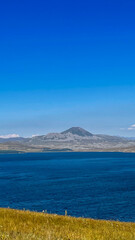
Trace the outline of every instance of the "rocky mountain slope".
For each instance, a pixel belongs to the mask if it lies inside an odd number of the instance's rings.
[[[85,150],[100,149],[121,148],[135,146],[135,141],[129,140],[125,138],[118,137],[105,135],[95,135],[81,128],[77,127],[73,127],[61,133],[52,133],[45,135],[41,136],[37,136],[29,140],[29,144],[32,145],[45,146],[49,148],[66,148],[71,149],[75,151]]]
[[[43,151],[128,151],[129,148],[133,153],[135,150],[135,140],[129,139],[127,139],[123,137],[112,136],[99,134],[93,134],[79,127],[73,127],[69,129],[60,133],[50,133],[46,135],[31,137],[33,138],[19,138],[4,140],[0,139],[1,143],[0,144],[0,150],[13,150],[30,152]]]

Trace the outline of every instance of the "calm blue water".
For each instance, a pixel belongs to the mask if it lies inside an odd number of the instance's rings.
[[[0,207],[7,207],[40,211],[45,210],[52,213],[64,214],[65,209],[67,209],[69,215],[76,216],[81,216],[102,219],[112,219],[124,221],[135,221],[135,153],[35,153],[33,154],[0,154]]]

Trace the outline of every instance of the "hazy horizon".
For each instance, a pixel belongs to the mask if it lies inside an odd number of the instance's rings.
[[[60,133],[66,130],[70,129],[69,127],[68,129],[64,129],[60,131],[54,131],[52,132],[48,130],[48,132],[44,132],[40,134],[34,134],[27,136],[29,135],[24,135],[24,136],[14,133],[7,134],[3,135],[0,135],[0,139],[5,139],[14,138],[18,138],[22,137],[25,138],[29,138],[39,136],[46,135],[50,133]],[[102,133],[96,132],[91,132],[90,130],[86,129],[85,129],[81,127],[83,129],[94,135],[97,135],[95,134],[100,135],[100,134],[103,135],[109,135],[109,134]],[[127,136],[118,135],[110,135],[113,136],[124,137],[131,138]],[[76,126],[73,126],[73,128],[75,127],[76,129]],[[132,138],[134,138],[134,137],[130,137]],[[78,128],[80,128],[79,126]]]

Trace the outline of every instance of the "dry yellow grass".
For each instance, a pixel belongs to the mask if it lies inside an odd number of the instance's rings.
[[[76,218],[65,216],[54,215],[27,211],[22,211],[10,209],[0,209],[0,240],[60,240],[135,240],[135,223],[127,223],[111,221],[106,221],[96,220],[81,218]]]

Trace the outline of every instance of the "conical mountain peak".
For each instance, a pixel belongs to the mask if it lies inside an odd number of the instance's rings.
[[[61,134],[72,133],[74,135],[78,135],[84,137],[89,136],[93,136],[91,133],[82,128],[78,127],[72,127],[67,130],[62,132]]]

